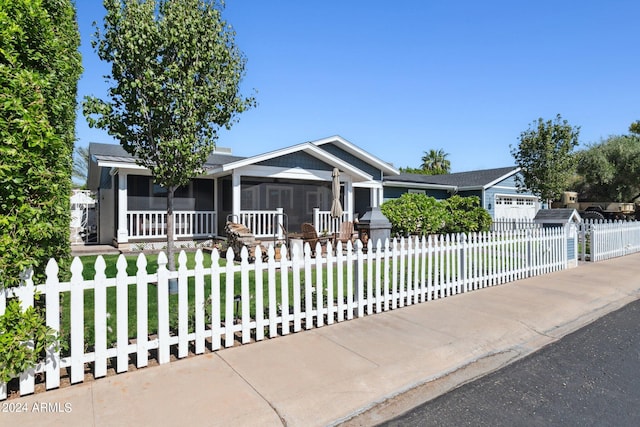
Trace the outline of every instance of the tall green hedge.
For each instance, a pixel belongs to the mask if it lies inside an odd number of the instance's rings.
[[[69,234],[72,155],[75,136],[75,126],[77,82],[82,71],[80,55],[78,49],[80,41],[74,7],[70,0],[0,0],[0,138],[3,142],[0,146],[0,286],[16,286],[19,282],[20,273],[27,267],[35,267],[36,278],[40,278],[47,260],[51,257],[58,259],[63,269],[70,256]]]
[[[381,207],[383,214],[388,218],[392,225],[392,234],[397,236],[418,235],[488,231],[491,225],[492,219],[488,212],[480,206],[479,198],[475,196],[463,197],[456,195],[442,201],[438,201],[434,198],[423,194],[405,193],[399,198],[384,202]]]

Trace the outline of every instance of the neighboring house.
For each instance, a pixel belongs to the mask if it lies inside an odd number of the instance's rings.
[[[380,206],[383,196],[383,176],[394,176],[400,174],[394,167],[338,136],[333,136],[246,158],[231,155],[230,150],[217,148],[204,165],[205,173],[176,191],[175,208],[176,237],[180,239],[204,239],[222,234],[227,220],[244,223],[259,237],[281,236],[284,228],[295,233],[303,222],[312,222],[319,231],[334,232],[335,222],[330,220],[332,171],[335,167],[340,170],[341,200],[344,212],[342,220],[354,220],[354,212],[362,212],[369,206]],[[88,187],[98,194],[98,243],[125,246],[133,242],[145,242],[166,239],[166,190],[154,183],[149,170],[136,164],[134,159],[120,145],[91,143],[89,147],[90,158]]]
[[[404,193],[410,192],[426,194],[440,200],[445,199],[455,194],[462,196],[479,196],[481,206],[487,210],[495,220],[510,219],[533,219],[540,208],[540,204],[538,198],[530,192],[517,190],[515,177],[520,174],[520,170],[517,166],[464,172],[441,175],[400,174],[395,176],[384,176],[384,200],[398,198]]]

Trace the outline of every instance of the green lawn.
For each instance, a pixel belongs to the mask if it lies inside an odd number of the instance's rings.
[[[84,308],[85,344],[88,348],[93,344],[94,328],[94,289],[87,289],[84,293]],[[116,287],[107,287],[107,313],[109,313],[107,339],[108,347],[115,342],[117,336],[116,313]],[[157,332],[157,288],[155,284],[147,284],[148,300],[148,328],[150,335]],[[129,285],[128,290],[128,337],[135,337],[137,325],[137,312],[136,305],[137,285]],[[61,335],[64,341],[68,341],[70,320],[69,291],[61,294]],[[94,266],[97,256],[81,257],[83,265],[83,279],[92,280],[96,274]],[[170,320],[170,327],[177,329],[178,294],[169,294]],[[221,319],[225,320],[226,288],[226,274],[222,273],[220,279],[220,305]],[[103,257],[107,266],[106,271],[107,279],[116,277],[116,262],[119,255],[109,255]],[[190,322],[193,322],[195,283],[194,277],[189,277],[188,284]],[[137,256],[126,256],[128,276],[135,276],[137,269],[136,264]],[[263,272],[264,315],[268,315],[268,294],[267,271]],[[157,270],[157,255],[148,255],[147,260],[147,274],[154,274]],[[280,272],[276,271],[276,301],[281,302],[281,279]],[[205,273],[205,284],[204,294],[207,299],[211,292],[211,277]],[[248,275],[250,293],[255,294],[255,274],[252,270]],[[234,281],[234,295],[239,295],[241,291],[240,273],[238,272]],[[192,270],[195,266],[195,252],[187,253],[187,267]],[[293,280],[289,274],[289,303],[293,305]],[[255,319],[255,298],[251,298],[250,315]],[[204,262],[204,267],[208,269],[211,265],[211,257],[205,253]],[[337,295],[336,283],[338,274],[334,270],[334,295]],[[323,273],[323,286],[327,285],[326,269]],[[220,259],[221,269],[226,265],[226,259]],[[345,293],[346,291],[346,267],[344,273]],[[302,292],[302,307],[304,307],[304,288]],[[209,300],[206,307],[209,314]],[[312,279],[315,281],[315,271]]]
[[[94,338],[94,289],[87,289],[84,294],[85,346],[89,349],[92,345]],[[107,343],[110,347],[116,340],[117,333],[116,318],[116,287],[108,287],[107,292],[107,311],[110,315],[107,321]],[[136,336],[137,320],[136,306],[137,286],[131,284],[128,288],[128,336],[132,338]],[[150,335],[157,332],[157,288],[155,284],[148,284],[148,328]],[[451,265],[452,269],[449,279],[454,280],[457,273],[458,254],[455,250],[432,259],[434,272],[442,265]],[[69,335],[69,292],[61,294],[61,335],[66,342]],[[85,280],[93,280],[95,273],[94,264],[98,256],[86,256],[81,258],[84,267],[83,274]],[[170,326],[177,330],[178,294],[169,294],[170,317]],[[220,279],[220,312],[223,322],[225,317],[226,289],[226,275],[222,273]],[[108,255],[103,257],[107,265],[106,276],[111,279],[116,276],[116,262],[119,255]],[[479,270],[486,270],[487,265],[512,264],[513,260],[505,254],[502,259],[494,258],[490,264],[490,257],[484,257]],[[194,297],[195,287],[194,278],[189,278],[188,284],[190,321],[191,330],[194,314]],[[250,311],[251,318],[255,318],[255,274],[251,270],[248,275],[250,291],[252,295]],[[268,314],[268,303],[269,299],[266,269],[263,273],[263,303],[265,318]],[[128,276],[135,276],[137,255],[126,256]],[[147,273],[154,274],[157,269],[157,255],[147,255]],[[276,302],[281,303],[281,279],[280,272],[276,270]],[[290,313],[293,309],[293,284],[292,273],[289,273],[288,282]],[[417,278],[422,278],[422,264],[414,265],[412,256],[411,282],[415,276],[415,269],[418,269]],[[333,299],[337,300],[337,267],[333,266]],[[234,282],[234,296],[241,293],[240,272],[237,272]],[[187,255],[187,267],[192,270],[195,266],[195,253],[190,251]],[[211,290],[211,277],[205,273],[205,298],[209,297]],[[301,273],[301,308],[305,308],[304,297],[304,269]],[[343,265],[343,295],[347,294],[347,267]],[[211,267],[211,256],[205,253],[204,260],[205,269]],[[392,284],[392,268],[391,263],[387,266],[390,288]],[[323,266],[323,288],[327,286],[327,269]],[[409,263],[405,258],[404,279],[409,279],[408,273]],[[367,264],[365,261],[363,279],[366,283],[368,277]],[[221,269],[227,262],[222,257],[220,261]],[[396,269],[397,276],[402,275],[399,264]],[[316,277],[314,269],[312,279],[315,284]],[[312,296],[315,307],[316,297],[315,292]],[[210,301],[204,305],[209,310]],[[384,275],[382,267],[379,274]]]

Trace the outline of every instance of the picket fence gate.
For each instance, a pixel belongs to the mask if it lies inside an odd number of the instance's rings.
[[[561,227],[497,232],[432,236],[380,242],[373,248],[370,241],[365,249],[359,241],[334,248],[329,243],[324,251],[318,244],[313,258],[310,246],[306,244],[302,253],[297,245],[289,258],[285,245],[280,248],[278,261],[273,247],[269,247],[264,261],[260,247],[256,249],[255,262],[250,265],[246,248],[242,249],[239,263],[234,262],[235,255],[230,248],[226,253],[226,264],[222,263],[217,249],[211,252],[211,267],[204,267],[204,254],[199,249],[195,255],[195,268],[188,269],[186,252],[179,253],[177,271],[168,271],[166,254],[159,254],[157,273],[147,274],[147,259],[142,253],[137,257],[137,275],[128,276],[125,255],[118,257],[116,277],[107,278],[105,260],[99,256],[95,263],[95,276],[90,280],[83,279],[81,259],[76,258],[72,261],[70,282],[60,282],[57,262],[51,259],[46,268],[46,283],[36,286],[28,276],[23,286],[0,290],[0,314],[4,313],[8,298],[19,298],[24,309],[33,304],[34,290],[44,295],[47,326],[60,331],[61,306],[59,297],[64,294],[64,304],[70,307],[69,354],[62,355],[51,347],[39,365],[19,376],[20,395],[33,394],[36,374],[43,374],[47,390],[60,387],[61,372],[69,372],[70,383],[84,382],[86,370],[91,370],[95,379],[106,376],[109,362],[117,373],[128,371],[130,362],[138,368],[147,366],[151,356],[160,364],[169,363],[172,352],[179,358],[185,358],[190,350],[196,354],[242,344],[369,315],[563,269],[567,266],[566,236]],[[85,343],[85,293],[93,294],[94,331]],[[128,323],[133,314],[128,311],[129,287],[135,289],[135,335],[130,337]],[[150,296],[156,299],[157,329],[151,331],[148,320]],[[169,283],[177,279],[177,314],[170,310]],[[107,290],[115,287],[116,313],[107,313]],[[115,315],[116,338],[112,345],[108,345],[107,336],[111,315]],[[0,400],[7,398],[7,384],[0,384]],[[177,316],[177,327],[170,328],[170,316]],[[209,290],[209,298],[205,298],[205,287]]]
[[[640,252],[640,222],[636,221],[585,220],[579,224],[578,231],[581,243],[581,260],[596,262],[627,255],[633,253]]]

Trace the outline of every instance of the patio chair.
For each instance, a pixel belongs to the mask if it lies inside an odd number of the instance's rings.
[[[339,233],[335,233],[334,242],[337,247],[337,243],[346,243],[353,240],[354,228],[354,223],[351,221],[346,221],[341,223]]]
[[[326,247],[327,242],[332,239],[332,236],[319,236],[313,224],[309,223],[304,223],[301,225],[302,239],[304,243],[309,243],[311,250],[315,253],[316,246],[319,241],[324,251]]]

